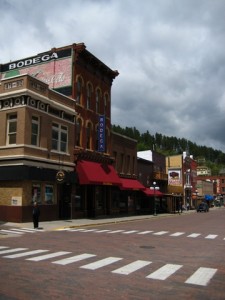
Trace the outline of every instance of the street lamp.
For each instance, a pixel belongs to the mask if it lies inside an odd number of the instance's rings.
[[[155,191],[160,189],[158,188],[160,187],[156,186],[156,182],[153,182],[153,186],[149,188],[152,190],[154,190],[154,216],[157,216],[156,201],[156,192]]]

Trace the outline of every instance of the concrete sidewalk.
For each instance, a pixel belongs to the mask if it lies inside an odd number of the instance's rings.
[[[84,227],[87,226],[94,226],[106,224],[113,224],[125,222],[130,222],[140,220],[155,219],[165,217],[179,216],[179,214],[178,213],[174,214],[175,213],[171,214],[168,213],[164,214],[160,214],[156,216],[152,215],[141,215],[122,217],[109,218],[95,219],[77,219],[67,220],[45,221],[40,221],[39,224],[39,228],[48,231],[66,228]],[[8,227],[27,228],[33,228],[33,222],[19,223],[5,222],[7,223],[0,224]],[[184,212],[182,213],[183,215],[188,214],[192,212],[197,212],[194,210],[192,211]]]

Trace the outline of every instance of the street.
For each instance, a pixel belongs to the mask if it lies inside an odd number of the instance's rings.
[[[116,223],[76,228],[63,228],[52,231],[27,231],[21,235],[0,237],[0,299],[6,300],[19,299],[105,299],[175,299],[225,299],[224,289],[225,285],[225,208],[211,210],[207,213],[194,213],[159,217],[157,216],[148,220],[137,220],[130,222]]]

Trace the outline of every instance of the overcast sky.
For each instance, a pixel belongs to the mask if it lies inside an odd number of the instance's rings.
[[[0,0],[0,63],[5,63],[35,55],[53,48],[83,42],[89,51],[113,70],[118,70],[120,74],[113,82],[112,91],[112,124],[119,125],[123,127],[135,127],[142,133],[148,130],[151,134],[160,133],[167,136],[174,136],[178,138],[185,138],[199,145],[204,145],[225,152],[225,29],[225,0],[73,0]]]

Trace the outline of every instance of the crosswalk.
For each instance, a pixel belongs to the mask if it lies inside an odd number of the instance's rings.
[[[207,235],[200,233],[175,232],[171,232],[166,230],[158,231],[150,230],[146,230],[142,231],[134,229],[125,230],[121,229],[116,230],[91,228],[73,228],[67,227],[69,228],[64,228],[56,229],[55,231],[73,232],[82,233],[104,234],[117,234],[132,235],[132,234],[144,236],[144,235],[161,236],[180,237],[185,236],[185,237],[194,239],[197,238],[201,238],[209,240],[214,240],[220,236],[217,234],[207,234]],[[0,234],[13,235],[21,236],[25,234],[34,234],[38,232],[45,232],[45,230],[44,229],[22,228],[9,228],[5,229],[0,229]],[[221,238],[225,241],[225,236]]]
[[[41,229],[25,228],[8,228],[6,229],[0,229],[0,234],[15,235],[19,236],[27,233],[32,233],[30,234],[34,233],[39,232],[45,231],[44,230],[40,228]]]
[[[85,262],[78,268],[90,271],[96,271],[102,268],[106,268],[111,265],[115,264],[116,268],[108,272],[117,275],[124,275],[128,276],[137,271],[144,269],[144,273],[143,277],[147,280],[155,280],[164,281],[174,276],[174,280],[182,281],[185,284],[189,284],[197,286],[207,286],[216,274],[218,270],[214,268],[209,268],[200,266],[196,270],[192,270],[192,274],[183,275],[183,278],[179,272],[181,269],[185,269],[185,266],[180,264],[168,263],[156,268],[154,261],[136,260],[124,265],[122,262],[124,258],[122,257],[116,257],[112,256],[100,258],[95,254],[89,253],[79,253],[75,254],[71,252],[65,251],[50,252],[50,250],[44,249],[35,249],[31,250],[27,248],[11,248],[7,246],[0,246],[0,259],[19,259],[23,258],[25,261],[36,262],[49,260],[49,264],[54,264],[62,267],[67,265],[74,264],[78,262]],[[86,260],[93,260],[87,264]],[[55,260],[56,256],[61,259]],[[146,276],[147,270],[149,274]],[[59,257],[64,256],[64,259]]]
[[[220,237],[216,234],[210,234],[194,233],[178,232],[160,231],[146,230],[142,231],[136,230],[125,230],[121,229],[117,230],[104,229],[88,228],[60,228],[62,229],[57,229],[57,231],[71,232],[78,233],[89,233],[98,234],[102,233],[107,234],[120,234],[129,235],[133,234],[138,235],[146,235],[161,236],[180,237],[184,236],[188,238],[192,238],[193,239],[201,237],[204,239],[213,240]],[[225,240],[225,238],[222,239]]]

